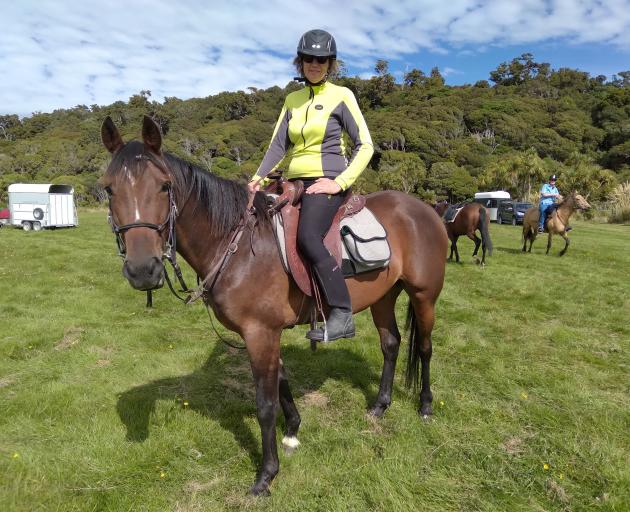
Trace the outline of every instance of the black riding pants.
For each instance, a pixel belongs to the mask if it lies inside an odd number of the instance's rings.
[[[312,265],[316,276],[324,293],[326,301],[329,306],[351,309],[350,298],[341,269],[337,264],[334,258],[325,247],[323,241],[332,223],[334,217],[349,191],[345,191],[335,195],[317,194],[306,194],[302,195],[301,208],[297,236],[297,242],[300,252]],[[315,180],[304,180],[305,190],[313,184]]]

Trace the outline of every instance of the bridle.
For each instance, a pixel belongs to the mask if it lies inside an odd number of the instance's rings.
[[[126,258],[126,247],[123,234],[133,228],[148,228],[156,231],[161,235],[167,229],[167,235],[163,245],[162,260],[166,259],[171,264],[181,286],[181,292],[188,293],[188,297],[181,297],[174,288],[164,266],[164,277],[172,293],[179,299],[187,304],[191,303],[211,292],[221,273],[226,267],[230,259],[238,250],[238,244],[246,227],[256,223],[256,210],[253,204],[255,194],[250,194],[246,209],[240,221],[233,231],[222,255],[208,273],[202,281],[198,275],[198,287],[194,290],[190,289],[184,282],[182,272],[176,260],[176,221],[178,213],[172,188],[169,184],[168,190],[169,210],[167,217],[163,223],[159,224],[138,221],[120,226],[114,220],[111,208],[111,196],[109,200],[109,208],[108,219],[116,238],[119,254],[122,258]],[[152,162],[164,172],[168,173],[165,165],[146,155],[139,154],[134,157],[138,160],[145,159]],[[152,306],[151,290],[147,290],[147,306]]]
[[[181,292],[186,292],[190,291],[184,281],[181,269],[176,260],[176,220],[178,213],[172,188],[169,183],[167,190],[169,206],[169,210],[166,219],[160,224],[144,222],[140,221],[122,225],[118,225],[114,219],[111,207],[111,196],[109,199],[109,204],[108,221],[116,238],[119,256],[126,259],[127,250],[123,235],[131,229],[138,228],[146,228],[154,230],[163,238],[162,233],[166,230],[166,237],[164,240],[162,248],[162,261],[166,259],[171,264],[180,284],[182,288]],[[172,293],[178,298],[183,301],[187,300],[179,296],[173,286],[165,266],[164,266],[164,277]],[[163,166],[158,164],[152,159],[145,155],[136,155],[137,160],[145,159],[151,161],[159,167],[163,168]],[[147,306],[152,306],[152,301],[151,290],[147,290]]]

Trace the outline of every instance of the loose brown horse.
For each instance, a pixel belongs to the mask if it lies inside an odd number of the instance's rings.
[[[546,254],[550,251],[553,235],[559,235],[565,240],[565,247],[560,251],[559,256],[563,256],[566,252],[570,243],[567,233],[567,228],[569,219],[576,209],[582,210],[586,210],[591,207],[584,197],[575,191],[565,199],[560,202],[557,208],[548,218],[546,222],[546,230],[548,234],[548,238]],[[522,237],[523,241],[522,251],[525,252],[528,239],[530,243],[528,252],[531,252],[532,246],[534,241],[537,237],[539,231],[537,231],[540,213],[538,207],[531,207],[526,212],[523,221]]]
[[[177,250],[199,276],[207,276],[221,259],[235,227],[241,225],[249,202],[245,186],[215,176],[161,150],[162,136],[157,125],[145,115],[142,131],[143,142],[133,141],[125,144],[111,119],[106,117],[101,130],[103,144],[114,156],[101,182],[109,195],[111,220],[124,248],[123,273],[133,288],[147,290],[161,286],[164,278],[163,253],[170,254],[171,236],[165,226],[175,224]],[[296,448],[300,417],[293,400],[280,354],[280,339],[283,328],[309,322],[309,302],[283,269],[263,194],[257,193],[253,203],[257,213],[245,225],[240,245],[235,247],[228,264],[202,296],[222,324],[240,335],[244,340],[250,360],[256,391],[257,415],[262,434],[263,463],[250,493],[266,494],[279,468],[276,441],[276,417],[279,404],[286,419],[285,448]],[[416,386],[420,372],[419,410],[422,415],[431,415],[430,365],[435,304],[443,286],[447,238],[444,226],[428,205],[403,193],[388,191],[368,195],[366,204],[387,229],[392,255],[388,268],[347,279],[355,313],[370,307],[380,340],[384,361],[378,397],[369,412],[379,418],[390,405],[395,369],[401,338],[395,319],[395,301],[403,289],[409,294],[408,318],[410,333],[407,373],[407,384]]]
[[[460,261],[457,245],[457,241],[460,236],[465,235],[475,242],[473,257],[477,255],[480,245],[482,248],[482,257],[480,264],[485,265],[486,250],[488,251],[488,255],[492,255],[492,251],[493,247],[489,232],[489,226],[490,218],[486,209],[483,205],[476,203],[467,203],[459,212],[453,222],[445,222],[448,237],[451,242],[451,248],[449,258],[451,261],[454,253],[456,257],[456,262]],[[450,203],[444,201],[437,203],[434,207],[435,210],[442,218]],[[481,235],[481,239],[475,234],[478,229]]]

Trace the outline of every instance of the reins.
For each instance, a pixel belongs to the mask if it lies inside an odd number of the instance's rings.
[[[252,229],[256,222],[256,209],[253,205],[255,194],[248,191],[249,197],[246,209],[238,224],[234,229],[227,245],[221,257],[213,266],[199,285],[195,291],[189,291],[189,296],[185,301],[186,304],[193,303],[206,294],[211,292],[219,278],[221,272],[225,270],[230,259],[238,250],[238,244],[242,236],[246,226],[251,225]],[[257,183],[261,182],[260,178]],[[205,287],[209,284],[209,287]]]

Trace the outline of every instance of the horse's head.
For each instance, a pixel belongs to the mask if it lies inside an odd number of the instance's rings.
[[[173,228],[174,205],[171,187],[171,178],[160,149],[162,140],[160,129],[152,119],[145,115],[142,131],[143,142],[133,141],[125,143],[110,117],[105,118],[101,130],[101,135],[104,146],[112,153],[112,160],[101,182],[109,197],[110,213],[110,220],[118,241],[121,254],[124,258],[123,273],[133,288],[140,290],[147,290],[162,287],[164,278],[164,267],[162,261],[166,251],[170,250],[169,245]]]
[[[591,208],[591,206],[584,197],[575,191],[571,194],[571,197],[575,205],[575,208],[580,210],[583,211],[587,210]]]
[[[438,214],[438,215],[443,216],[449,205],[449,204],[447,200],[443,200],[436,203],[438,204],[433,205],[433,207]]]

